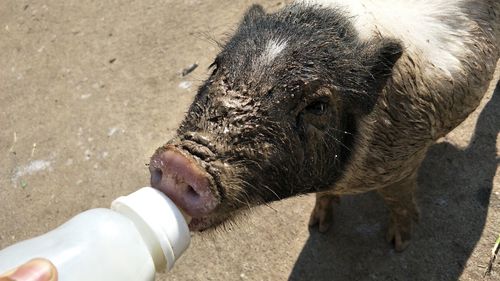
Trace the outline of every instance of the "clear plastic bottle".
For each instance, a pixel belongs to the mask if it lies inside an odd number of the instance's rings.
[[[110,281],[114,280],[127,281],[147,281],[154,280],[155,272],[161,272],[166,269],[170,270],[178,258],[188,248],[190,241],[190,235],[186,219],[173,202],[162,193],[150,187],[145,187],[127,196],[122,196],[113,201],[110,209],[92,209],[79,214],[57,228],[43,235],[17,243],[0,251],[0,274],[9,270],[37,257],[49,259],[57,268],[60,281]]]

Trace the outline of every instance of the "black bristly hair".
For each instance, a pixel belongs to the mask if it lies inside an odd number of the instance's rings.
[[[360,39],[351,23],[351,19],[340,10],[311,5],[295,4],[273,14],[266,14],[261,6],[255,4],[248,10],[234,36],[227,42],[218,58],[225,71],[226,78],[231,86],[237,88],[242,85],[266,89],[280,84],[295,85],[299,81],[307,83],[319,79],[325,84],[339,89],[348,108],[359,113],[368,113],[373,107],[380,92],[391,75],[393,66],[403,52],[401,44],[393,39],[381,39],[365,42]],[[256,69],[255,62],[261,56],[270,40],[274,40],[286,42],[286,48],[273,62]]]

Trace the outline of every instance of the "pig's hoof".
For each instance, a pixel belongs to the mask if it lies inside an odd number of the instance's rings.
[[[322,214],[324,215],[318,215],[314,210],[309,221],[309,226],[312,227],[318,225],[318,228],[319,232],[324,233],[328,231],[332,223],[332,215],[328,215]]]
[[[387,233],[386,238],[387,242],[392,242],[394,245],[394,247],[397,252],[401,252],[406,249],[410,242],[411,238],[411,222],[409,226],[404,226],[400,224],[395,223],[391,223],[391,224]]]
[[[333,220],[333,202],[338,202],[338,196],[333,196],[327,195],[329,196],[319,196],[317,197],[315,206],[311,214],[309,225],[311,227],[318,225],[319,232],[323,233],[327,232],[332,224]]]

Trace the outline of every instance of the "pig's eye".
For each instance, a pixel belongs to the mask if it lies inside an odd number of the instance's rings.
[[[315,101],[308,105],[305,109],[306,112],[309,113],[317,115],[322,115],[326,113],[327,111],[328,104],[326,102],[322,101]]]

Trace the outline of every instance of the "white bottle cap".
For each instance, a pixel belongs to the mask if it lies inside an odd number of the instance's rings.
[[[126,196],[122,196],[113,201],[111,205],[111,209],[123,214],[132,219],[145,239],[155,262],[156,271],[160,272],[164,270],[165,266],[164,261],[166,261],[168,270],[172,268],[175,262],[188,247],[190,243],[190,233],[186,222],[189,218],[185,218],[181,212],[171,200],[161,192],[151,187],[144,187],[133,193]],[[153,246],[159,244],[164,256],[160,256],[163,262],[158,261],[158,247]]]

